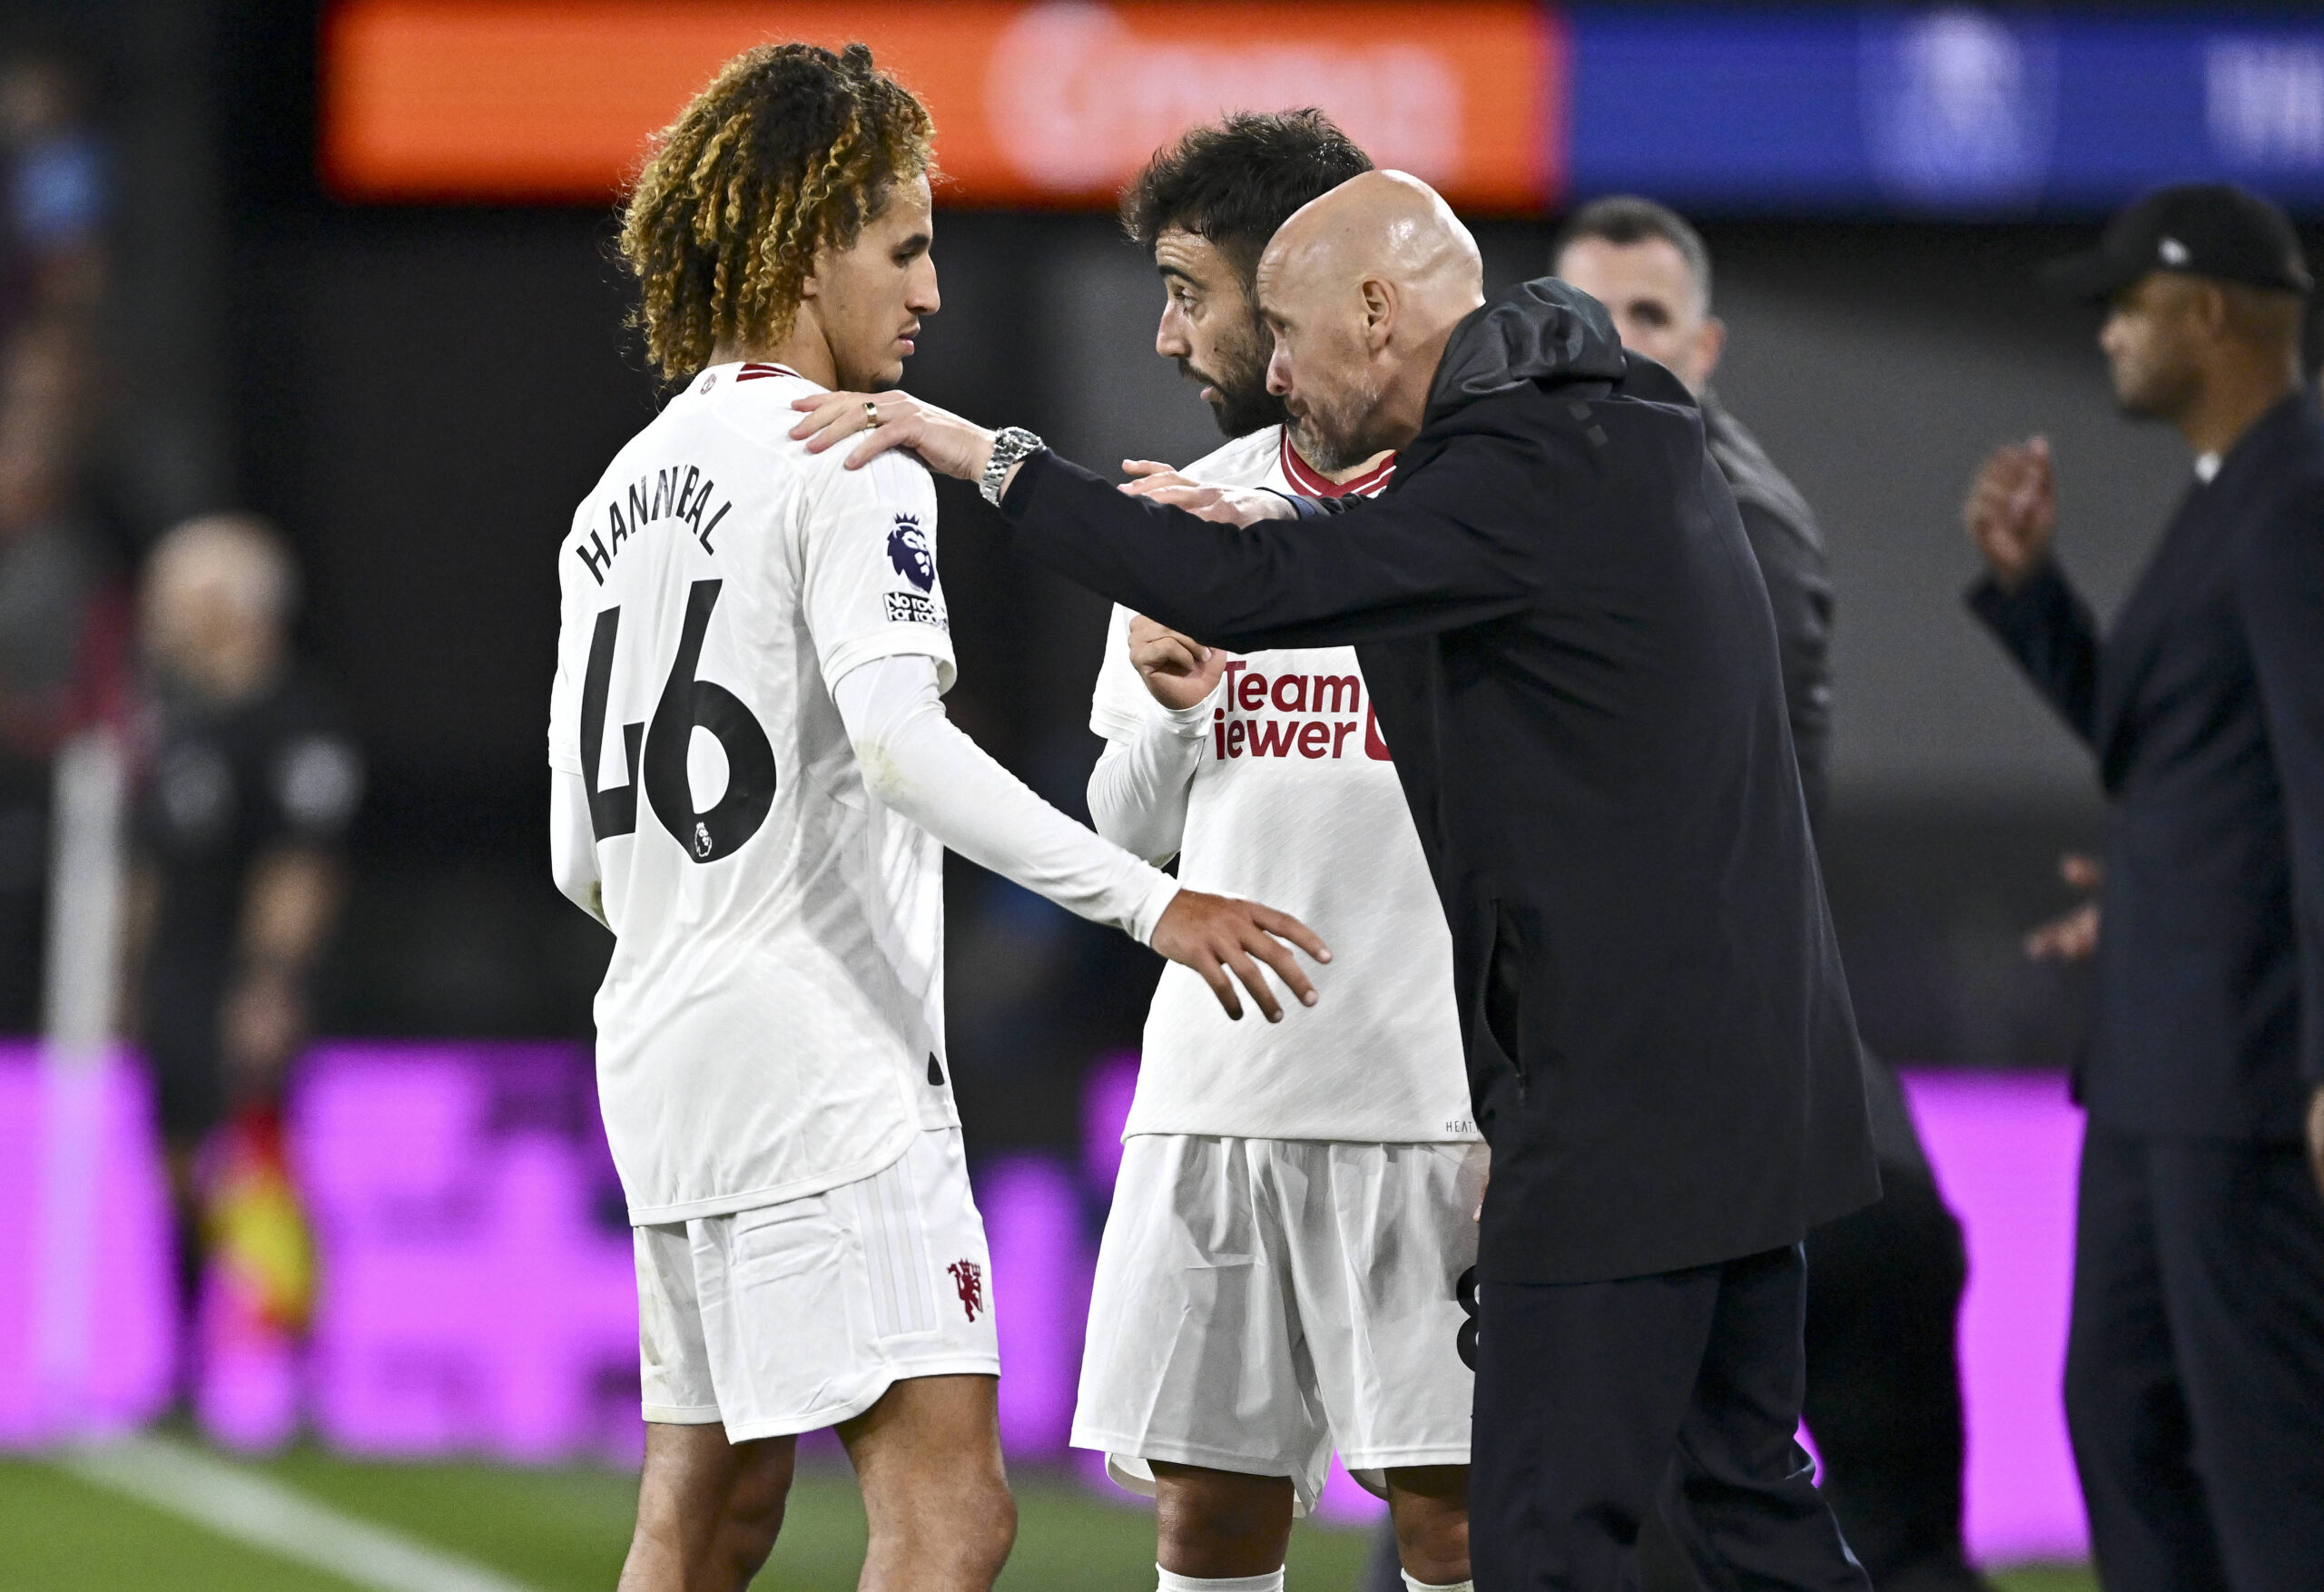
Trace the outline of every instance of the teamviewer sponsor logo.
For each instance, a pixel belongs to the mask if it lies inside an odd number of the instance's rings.
[[[1224,703],[1213,714],[1213,750],[1217,761],[1263,757],[1334,760],[1352,755],[1351,744],[1361,744],[1364,755],[1375,761],[1392,761],[1357,675],[1290,673],[1270,676],[1238,660],[1227,663]]]
[[[883,594],[884,612],[889,622],[929,625],[949,633],[949,621],[930,596],[914,592]]]

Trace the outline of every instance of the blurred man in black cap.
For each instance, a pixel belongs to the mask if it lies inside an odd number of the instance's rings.
[[[2101,340],[2124,410],[2173,424],[2194,453],[2194,479],[2146,570],[2103,636],[2050,556],[2056,503],[2045,441],[2002,448],[1983,467],[1964,511],[1969,534],[1991,567],[1968,601],[2097,757],[2109,803],[2095,1027],[2076,1082],[2086,1112],[2066,1404],[2102,1576],[2114,1591],[2310,1589],[2324,1582],[2324,416],[2299,366],[2309,277],[2291,224],[2275,206],[2232,186],[2184,186],[2157,192],[2116,218],[2095,253],[2053,268],[2058,286],[2108,306]]]
[[[1806,1419],[1820,1451],[1819,1485],[1877,1592],[1977,1592],[1987,1585],[1967,1561],[1963,1535],[1964,1427],[1955,1328],[1967,1273],[1962,1228],[1944,1202],[1894,1069],[1866,1049],[1862,1064],[1884,1194],[1878,1202],[1817,1229],[1807,1241]],[[1775,620],[1787,718],[1810,821],[1820,832],[1826,810],[1832,691],[1828,656],[1834,603],[1824,540],[1809,505],[1709,385],[1725,348],[1725,326],[1711,311],[1711,255],[1687,220],[1652,199],[1618,194],[1592,201],[1570,217],[1552,255],[1552,273],[1606,305],[1625,348],[1663,364],[1698,397],[1709,455],[1728,485],[1765,585]],[[1646,1592],[1699,1585],[1655,1518],[1647,1520],[1640,1553]]]

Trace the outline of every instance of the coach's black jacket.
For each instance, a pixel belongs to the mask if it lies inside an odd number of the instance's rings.
[[[1994,628],[2076,733],[2093,746],[2109,802],[2095,1022],[2076,1083],[2093,1122],[2124,1133],[2296,1140],[2309,1090],[2324,1084],[2324,419],[2313,391],[2300,390],[2251,426],[2209,484],[2193,486],[2102,644],[2091,615],[2053,565],[2007,597],[1988,580],[1971,591],[1971,607]]]
[[[1789,737],[1768,601],[1728,490],[1707,456],[1699,411],[1661,367],[1625,357],[1600,305],[1547,279],[1514,290],[1462,321],[1446,349],[1422,428],[1384,496],[1329,516],[1226,527],[1129,496],[1049,454],[1027,460],[1003,503],[1022,551],[1172,626],[1235,650],[1354,643],[1452,928],[1458,999],[1479,1121],[1494,1151],[1479,1270],[1487,1281],[1589,1282],[1711,1263],[1781,1245],[1877,1195],[1854,1023],[1813,853]]]

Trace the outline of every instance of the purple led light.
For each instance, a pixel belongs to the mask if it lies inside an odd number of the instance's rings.
[[[298,1162],[326,1265],[311,1351],[315,1420],[328,1440],[352,1452],[412,1454],[468,1449],[525,1462],[589,1451],[636,1453],[643,1440],[636,1404],[636,1324],[632,1247],[597,1120],[586,1051],[563,1046],[333,1046],[310,1062],[292,1121]]]
[[[1314,1510],[1315,1518],[1338,1526],[1371,1525],[1385,1516],[1387,1509],[1386,1502],[1364,1489],[1348,1472],[1336,1453],[1332,1459],[1326,1482]]]
[[[467,1450],[531,1461],[590,1452],[634,1458],[643,1439],[635,1404],[635,1315],[629,1241],[597,1117],[586,1048],[569,1046],[330,1044],[304,1067],[290,1119],[292,1151],[321,1245],[320,1299],[304,1368],[280,1345],[213,1343],[199,1408],[220,1436],[256,1446],[280,1440],[303,1408],[324,1439],[353,1451],[417,1455]],[[1906,1083],[1940,1179],[1966,1231],[1972,1268],[1961,1332],[1969,1440],[1968,1524],[1973,1549],[1985,1562],[2081,1557],[2087,1537],[2060,1409],[2079,1120],[2056,1079],[1916,1072]],[[990,1294],[1005,1365],[1000,1397],[1005,1443],[1020,1458],[1061,1455],[1075,1393],[1094,1251],[1088,1201],[1108,1195],[1137,1065],[1121,1056],[1092,1073],[1081,1170],[1060,1158],[1016,1155],[980,1164],[974,1182],[991,1246]],[[165,1403],[174,1348],[168,1218],[146,1075],[117,1060],[102,1076],[103,1135],[87,1420],[100,1429],[148,1419]],[[0,1444],[24,1446],[54,1436],[36,1371],[39,1164],[45,1081],[33,1046],[1,1046],[0,1204],[21,1217],[0,1226]],[[1336,1469],[1319,1511],[1325,1518],[1371,1518],[1381,1507]]]
[[[1109,1202],[1123,1155],[1122,1133],[1132,1106],[1139,1071],[1139,1055],[1135,1052],[1119,1052],[1103,1057],[1090,1068],[1085,1079],[1082,1113],[1084,1172],[1092,1191]]]
[[[998,1394],[1002,1444],[1009,1452],[1029,1458],[1059,1458],[1067,1450],[1079,1369],[1094,1256],[1084,1233],[1080,1185],[1062,1158],[1019,1154],[985,1163],[974,1178],[975,1197],[984,1218],[991,1262],[991,1293],[1002,1371]]]
[[[269,1451],[287,1444],[296,1435],[300,1415],[300,1369],[297,1345],[285,1333],[239,1317],[228,1303],[226,1292],[214,1277],[206,1280],[202,1304],[202,1372],[196,1396],[196,1411],[202,1429],[223,1446],[249,1452]]]
[[[1907,1093],[1945,1197],[1964,1224],[1970,1258],[1969,1281],[1959,1323],[1967,1438],[1965,1523],[1972,1554],[1983,1563],[2082,1559],[2088,1552],[2087,1525],[2066,1433],[2061,1395],[2070,1297],[2075,1182],[2083,1125],[2058,1076],[1919,1072],[1905,1076]]]
[[[96,1170],[95,1251],[89,1258],[89,1341],[77,1416],[57,1410],[40,1379],[38,1337],[44,1100],[53,1084],[34,1042],[0,1042],[0,1207],[13,1214],[0,1227],[0,1444],[21,1446],[67,1434],[66,1425],[84,1435],[133,1425],[158,1414],[167,1402],[175,1349],[169,1223],[150,1083],[143,1069],[117,1057],[105,1061],[96,1080],[101,1126]]]

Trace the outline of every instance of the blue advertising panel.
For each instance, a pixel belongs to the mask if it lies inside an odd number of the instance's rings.
[[[1638,189],[1702,210],[1898,213],[1970,217],[2100,211],[2152,185],[2180,180],[2236,180],[2302,211],[2324,211],[2324,20],[2212,15],[2078,15],[1954,7],[1795,11],[1569,10],[1568,192],[1574,197]]]

